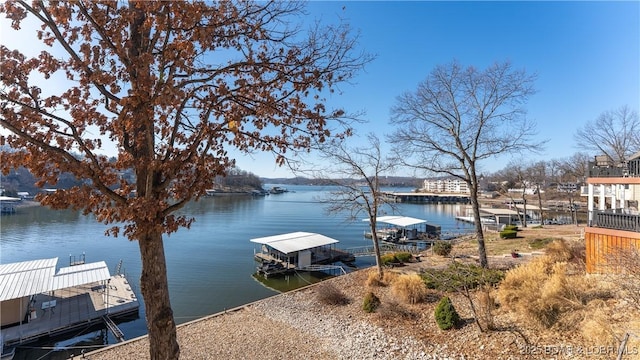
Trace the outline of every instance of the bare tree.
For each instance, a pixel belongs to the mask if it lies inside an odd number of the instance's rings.
[[[359,220],[365,214],[369,221],[379,278],[383,278],[383,270],[378,236],[376,231],[377,225],[377,217],[384,205],[392,205],[386,199],[380,187],[383,176],[391,173],[395,165],[393,161],[383,157],[379,138],[370,132],[366,137],[368,145],[359,147],[350,147],[343,141],[332,141],[321,148],[322,157],[330,164],[330,168],[325,171],[315,171],[316,175],[326,179],[332,178],[332,184],[338,186],[336,190],[330,192],[325,200],[328,204],[327,211],[334,214],[346,212],[351,220]]]
[[[578,129],[574,135],[578,148],[592,152],[605,155],[617,162],[623,162],[627,160],[629,156],[640,150],[640,119],[637,112],[625,105],[615,110],[606,111],[599,115],[595,120],[586,122],[584,127]]]
[[[547,172],[547,162],[543,161],[538,161],[528,167],[529,178],[532,182],[532,186],[535,187],[535,191],[537,195],[538,205],[540,217],[540,225],[544,225],[545,221],[542,195],[545,191],[545,185],[547,182],[548,175]]]
[[[204,195],[217,175],[222,175],[236,163],[229,150],[244,152],[265,151],[274,153],[278,165],[286,162],[288,154],[308,150],[313,142],[349,133],[345,110],[326,108],[324,96],[355,75],[371,57],[355,51],[357,42],[346,24],[325,27],[315,24],[305,35],[296,23],[306,13],[302,2],[267,1],[213,2],[165,1],[15,1],[0,2],[0,11],[17,31],[26,17],[39,24],[33,31],[34,42],[21,44],[22,49],[9,49],[0,43],[2,70],[0,81],[0,126],[11,133],[0,140],[19,152],[2,152],[2,172],[25,165],[43,183],[55,184],[65,171],[84,181],[81,185],[41,197],[41,203],[56,208],[71,208],[94,214],[98,221],[112,225],[108,234],[117,235],[122,228],[125,236],[138,242],[142,267],[140,287],[144,300],[151,359],[177,359],[180,353],[169,293],[163,235],[191,225],[194,219],[175,213],[185,204]],[[40,40],[44,50],[32,57],[24,54]],[[109,142],[117,152],[114,162],[101,149]],[[130,179],[120,175],[129,169],[136,175]]]
[[[478,170],[481,162],[503,154],[526,151],[533,152],[541,149],[543,142],[533,140],[536,125],[526,117],[526,112],[523,106],[534,92],[533,85],[535,78],[522,70],[515,70],[510,63],[496,63],[483,70],[472,67],[463,67],[456,61],[436,67],[414,92],[408,92],[400,96],[392,110],[392,123],[398,127],[389,138],[396,146],[399,161],[404,165],[430,173],[445,174],[466,182],[469,189],[476,230],[480,262],[483,267],[488,266],[482,225],[480,218],[478,196]]]
[[[580,183],[585,181],[589,167],[589,162],[593,160],[587,153],[583,152],[578,152],[565,159],[561,160],[562,180],[564,182],[573,182]]]

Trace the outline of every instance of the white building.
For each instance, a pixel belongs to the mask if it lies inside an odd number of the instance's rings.
[[[437,193],[469,194],[470,192],[466,182],[456,178],[447,178],[445,179],[425,179],[423,182],[422,192]]]

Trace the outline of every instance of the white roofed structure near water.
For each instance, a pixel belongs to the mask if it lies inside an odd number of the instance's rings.
[[[406,227],[421,224],[427,223],[426,220],[403,216],[380,216],[375,219],[379,223],[384,223],[396,226],[402,227]],[[369,219],[364,219],[364,221],[369,221]]]
[[[105,262],[103,261],[62,268],[56,274],[55,271],[58,258],[52,258],[5,264],[0,264],[0,301],[4,301],[38,294],[100,281],[106,280],[111,277],[109,271]]]
[[[300,251],[338,243],[339,241],[334,239],[317,233],[299,232],[290,233],[251,239],[249,240],[252,242],[266,245],[284,254],[288,254]]]

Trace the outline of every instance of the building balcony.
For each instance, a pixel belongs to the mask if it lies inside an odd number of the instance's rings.
[[[594,227],[626,231],[635,232],[640,233],[640,214],[634,213],[629,213],[629,211],[624,209],[609,209],[607,210],[597,210],[591,211],[589,218],[591,219],[589,226]]]
[[[598,178],[607,177],[640,177],[640,158],[636,158],[617,165],[610,164],[606,164],[595,162],[590,162],[588,169],[587,177],[594,177]]]

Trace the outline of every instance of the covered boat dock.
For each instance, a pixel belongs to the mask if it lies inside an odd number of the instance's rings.
[[[121,275],[111,276],[105,262],[86,263],[62,268],[56,273],[57,258],[51,258],[13,263],[0,265],[0,310],[2,314],[1,324],[2,328],[1,333],[5,346],[12,346],[34,341],[42,337],[59,335],[80,328],[85,328],[89,325],[112,322],[111,317],[117,318],[121,316],[138,314],[139,303],[127,280]]]
[[[384,224],[388,226],[376,230],[378,238],[386,241],[397,242],[420,240],[426,240],[436,238],[440,235],[441,228],[438,226],[428,224],[426,220],[404,216],[393,215],[391,216],[380,216],[376,218],[377,224]],[[372,234],[369,232],[364,235],[370,238]],[[362,221],[369,222],[368,218]]]
[[[315,265],[324,264],[328,264],[340,261],[347,262],[353,260],[353,255],[334,247],[340,241],[317,233],[301,232],[288,233],[258,238],[250,239],[250,241],[262,245],[260,251],[254,253],[255,259],[261,263],[257,268],[258,272],[265,276],[288,273],[297,270],[304,270]]]

